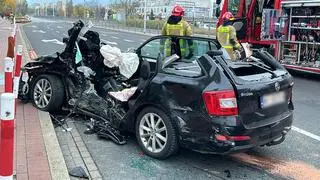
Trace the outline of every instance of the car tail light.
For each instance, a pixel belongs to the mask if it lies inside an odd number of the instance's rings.
[[[204,92],[203,95],[203,99],[206,106],[207,111],[210,115],[223,116],[231,116],[238,115],[238,111],[237,102],[235,94],[233,90],[224,90],[222,91],[212,91]]]
[[[251,137],[249,136],[227,136],[216,134],[215,136],[216,140],[221,141],[229,141],[227,140],[232,141],[246,141],[251,140]]]
[[[228,139],[232,141],[246,141],[251,139],[251,137],[249,136],[230,136],[226,139]]]

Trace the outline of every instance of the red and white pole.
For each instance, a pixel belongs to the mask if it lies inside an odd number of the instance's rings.
[[[4,93],[0,95],[1,110],[0,108],[1,128],[1,132],[0,159],[0,180],[12,180],[13,178],[13,172],[14,140],[14,127],[15,111],[14,113],[15,98],[13,93]]]
[[[5,85],[4,92],[8,93],[12,93],[13,91],[13,78],[12,80],[13,74],[13,68],[14,64],[12,58],[6,57],[4,61],[5,65],[4,67],[5,69],[4,68],[5,76]]]
[[[14,84],[13,88],[13,92],[15,96],[16,100],[18,96],[19,84],[19,83],[21,72],[22,56],[23,45],[22,47],[22,45],[18,45],[17,47],[17,51],[16,56],[14,70],[14,78],[13,82]]]

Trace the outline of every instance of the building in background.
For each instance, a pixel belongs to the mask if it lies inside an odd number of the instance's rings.
[[[171,13],[172,8],[176,5],[180,5],[184,7],[186,11],[185,13],[185,17],[189,20],[193,20],[194,19],[199,21],[199,20],[203,21],[204,20],[213,19],[214,17],[214,4],[215,0],[165,0],[161,1],[157,0],[147,0],[146,10],[148,15],[150,15],[151,10],[156,17],[167,18]],[[140,0],[140,6],[136,8],[138,14],[143,15],[145,7],[145,2],[144,0]]]

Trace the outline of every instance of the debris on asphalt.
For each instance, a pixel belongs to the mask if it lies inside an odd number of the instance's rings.
[[[75,177],[87,179],[89,179],[89,177],[81,166],[78,166],[70,170],[69,175]]]
[[[227,174],[225,175],[229,178],[231,178],[231,173],[229,169],[228,169],[223,172]]]

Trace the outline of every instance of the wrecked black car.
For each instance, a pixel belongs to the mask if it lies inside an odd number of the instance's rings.
[[[98,33],[91,31],[87,31],[82,38],[78,37],[84,25],[80,20],[69,32],[69,38],[65,40],[66,44],[66,50],[55,57],[40,57],[37,61],[26,64],[24,68],[25,72],[21,79],[19,99],[24,100],[29,100],[39,109],[51,112],[58,111],[62,108],[68,109],[73,113],[80,113],[85,114],[95,119],[100,133],[103,131],[120,144],[123,140],[121,136],[121,131],[129,131],[135,133],[138,142],[143,151],[148,155],[155,158],[164,159],[176,153],[179,147],[185,147],[199,152],[223,154],[249,149],[257,146],[274,145],[283,142],[287,133],[291,128],[293,117],[292,88],[294,83],[290,74],[268,53],[263,51],[254,51],[252,55],[235,62],[229,60],[223,48],[215,39],[192,37],[159,36],[153,37],[136,49],[135,53],[139,59],[137,69],[129,78],[122,76],[117,66],[106,66],[105,57],[98,51],[101,46]],[[79,64],[75,63],[77,43],[83,55],[83,62]]]

